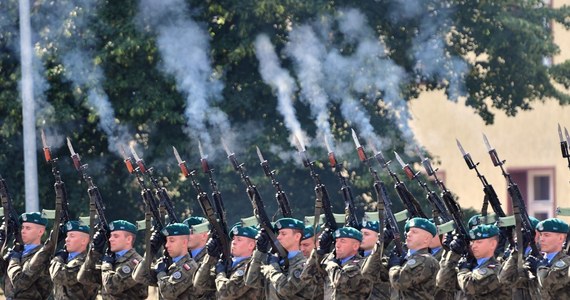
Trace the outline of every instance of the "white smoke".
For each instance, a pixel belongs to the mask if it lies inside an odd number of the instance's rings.
[[[281,67],[279,59],[271,42],[267,36],[262,34],[257,37],[254,44],[256,55],[259,61],[259,70],[263,80],[272,87],[278,98],[278,112],[282,114],[284,119],[285,125],[291,134],[290,143],[294,146],[294,136],[298,137],[304,145],[307,140],[305,132],[301,128],[300,124],[295,115],[296,113],[293,102],[294,93],[298,90],[294,80],[286,69]]]
[[[227,115],[217,107],[211,105],[222,99],[223,83],[218,80],[219,75],[211,68],[209,37],[207,30],[191,19],[188,12],[186,2],[181,0],[166,0],[162,1],[148,0],[142,0],[139,5],[139,23],[142,30],[153,30],[157,35],[157,43],[162,59],[162,69],[164,73],[174,76],[178,89],[186,98],[185,116],[187,120],[186,132],[190,137],[199,139],[207,152],[213,153],[211,130],[215,130],[218,136],[223,134],[226,142],[232,143],[231,127]]]

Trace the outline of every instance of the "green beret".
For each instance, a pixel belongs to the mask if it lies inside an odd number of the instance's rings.
[[[302,231],[304,231],[305,227],[303,222],[299,220],[292,218],[281,218],[275,222],[274,227],[275,231],[277,231],[283,229],[296,229]]]
[[[473,228],[469,231],[470,238],[473,240],[477,240],[489,238],[500,235],[499,234],[499,228],[495,225],[491,225],[481,224],[483,225],[478,225]]]
[[[183,223],[187,225],[189,227],[203,223],[207,222],[207,219],[203,217],[196,216],[192,216],[184,220]]]
[[[334,239],[341,238],[350,238],[360,241],[358,242],[362,242],[362,233],[358,230],[354,228],[350,227],[343,227],[338,229],[337,229],[334,234]]]
[[[481,216],[480,214],[476,214],[469,219],[468,223],[468,227],[471,229],[476,226],[481,224],[480,218]]]
[[[162,234],[165,236],[174,236],[189,235],[190,231],[189,226],[183,223],[173,223],[168,225],[162,230]]]
[[[416,217],[409,220],[405,225],[405,231],[408,232],[410,228],[418,228],[428,232],[434,237],[437,233],[437,229],[434,223],[430,222],[428,219]]]
[[[379,232],[379,222],[377,221],[364,221],[362,224],[362,229],[368,229],[377,232]]]
[[[234,225],[230,231],[229,234],[230,239],[233,239],[234,236],[239,236],[248,238],[253,239],[255,239],[257,234],[258,234],[258,230],[254,227],[250,226],[242,226],[241,223],[237,223],[239,224]]]
[[[118,220],[114,221],[109,224],[109,228],[111,232],[116,231],[127,231],[136,235],[138,230],[137,231],[137,227],[133,224],[127,221],[123,220]]]
[[[90,234],[89,233],[90,231],[90,227],[88,225],[84,225],[82,222],[76,221],[68,221],[65,225],[65,231],[68,232],[77,231]]]
[[[568,233],[569,225],[564,221],[560,219],[556,218],[549,218],[538,223],[537,227],[535,228],[540,232],[547,232],[564,233],[564,234]]]
[[[530,216],[529,217],[531,224],[532,228],[535,229],[536,229],[537,226],[540,221],[537,218]]]
[[[46,226],[48,222],[48,220],[42,216],[40,212],[32,212],[30,213],[23,213],[19,218],[20,223],[28,222],[30,223],[34,223],[39,225]]]
[[[303,232],[303,236],[301,240],[304,240],[310,238],[314,236],[315,230],[313,229],[313,225],[306,225]],[[321,227],[319,226],[321,225],[317,225],[316,230],[317,233],[320,232]]]

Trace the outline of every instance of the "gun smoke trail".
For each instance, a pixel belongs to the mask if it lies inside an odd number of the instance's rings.
[[[295,115],[295,109],[293,105],[293,95],[298,90],[294,80],[290,75],[288,71],[280,66],[279,59],[269,38],[265,35],[261,34],[256,39],[254,43],[255,52],[260,64],[259,69],[261,75],[264,81],[273,88],[277,95],[278,101],[278,111],[284,116],[285,125],[291,133],[290,142],[294,147],[294,136],[300,138],[305,145],[306,143],[306,134],[301,128],[300,124]]]
[[[187,127],[185,131],[190,137],[199,138],[208,153],[214,153],[214,149],[211,145],[213,140],[210,131],[215,129],[218,135],[224,134],[224,139],[231,142],[230,132],[231,128],[227,115],[220,109],[211,105],[222,99],[223,83],[215,77],[219,76],[212,68],[209,56],[210,50],[208,32],[189,17],[185,8],[187,3],[182,0],[168,0],[162,1],[142,0],[139,5],[139,16],[141,31],[149,27],[157,34],[157,44],[163,61],[162,70],[167,74],[174,76],[178,90],[186,96],[186,104],[185,115],[187,119]]]

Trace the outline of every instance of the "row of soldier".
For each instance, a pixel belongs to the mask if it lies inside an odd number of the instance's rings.
[[[182,223],[172,223],[160,231],[148,228],[146,232],[151,257],[143,257],[134,250],[137,227],[128,221],[120,220],[109,223],[110,235],[98,229],[90,240],[89,227],[75,220],[64,224],[65,247],[56,251],[57,244],[53,234],[61,225],[56,223],[45,243],[40,243],[48,222],[40,213],[23,213],[20,218],[23,245],[16,245],[1,259],[4,278],[4,291],[7,299],[93,299],[100,293],[103,299],[147,299],[150,286],[156,286],[160,299],[447,299],[480,299],[491,296],[500,299],[559,299],[570,294],[569,257],[563,249],[569,225],[560,219],[532,220],[537,232],[536,240],[542,251],[540,256],[531,255],[529,249],[524,249],[524,261],[520,261],[516,247],[512,245],[505,254],[496,255],[496,250],[505,230],[494,225],[478,224],[479,218],[470,219],[470,242],[457,238],[451,234],[439,235],[436,225],[427,219],[415,218],[408,220],[405,227],[405,252],[387,251],[385,256],[378,221],[364,222],[361,230],[344,226],[333,232],[325,228],[316,238],[314,228],[292,218],[283,218],[276,221],[274,228],[279,244],[287,250],[289,265],[284,267],[283,259],[273,254],[267,233],[254,226],[235,225],[230,231],[232,263],[229,267],[220,261],[221,249],[219,239],[206,230],[198,230],[207,221],[200,217],[190,217]],[[4,230],[0,230],[0,243],[5,244]]]

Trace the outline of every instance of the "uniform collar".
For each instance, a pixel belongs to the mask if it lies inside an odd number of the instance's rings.
[[[72,260],[78,256],[81,252],[71,252],[68,254],[68,258],[67,260],[68,262]]]
[[[199,254],[204,248],[205,247],[200,247],[202,248],[196,248],[198,249],[191,250],[191,254],[193,258],[197,257]]]
[[[125,255],[130,249],[126,250],[123,250],[116,252],[115,253],[116,258],[119,258]]]
[[[348,261],[355,257],[354,255],[343,259],[341,259],[341,265],[343,265]]]
[[[23,253],[24,255],[32,251],[37,247],[40,245],[38,244],[26,244],[25,246],[24,244],[24,249]]]
[[[546,257],[548,260],[548,262],[551,262],[556,256],[559,252],[553,252],[549,253],[546,253]]]

